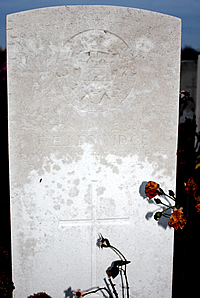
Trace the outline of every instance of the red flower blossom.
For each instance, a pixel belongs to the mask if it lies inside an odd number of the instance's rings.
[[[187,182],[186,184],[185,182],[185,190],[187,194],[193,194],[195,195],[198,189],[198,187],[196,183],[195,183],[193,178],[191,177],[190,177]]]
[[[162,189],[159,188],[159,184],[155,182],[151,181],[149,181],[146,186],[145,188],[145,192],[146,196],[150,199],[154,198],[156,195],[160,195],[164,193],[163,192]]]
[[[187,220],[182,210],[182,209],[181,207],[178,211],[178,209],[174,208],[174,212],[171,214],[169,222],[168,221],[169,226],[173,227],[176,231],[178,228],[183,229],[184,225],[185,226],[187,222]]]
[[[195,206],[195,207],[197,210],[197,212],[200,212],[200,203]]]

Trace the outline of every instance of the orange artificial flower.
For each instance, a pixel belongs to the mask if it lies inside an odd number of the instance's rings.
[[[101,248],[106,247],[110,247],[110,243],[108,239],[104,238],[100,233],[101,238],[100,241],[100,246]]]
[[[41,293],[38,293],[28,297],[29,298],[53,298],[44,292],[39,292]]]
[[[187,182],[186,184],[185,182],[185,190],[187,194],[194,194],[195,196],[197,189],[198,191],[198,187],[196,183],[195,183],[193,178],[191,177],[190,177]]]
[[[168,221],[169,226],[173,227],[176,231],[178,228],[183,229],[184,225],[185,226],[187,222],[187,220],[182,210],[182,209],[181,207],[178,211],[178,209],[174,208],[174,212],[171,214],[169,222]]]
[[[200,196],[196,197],[195,196],[195,200],[200,201]]]
[[[151,181],[149,181],[146,186],[145,188],[145,192],[146,196],[150,199],[154,198],[157,195],[159,195],[163,193],[163,191],[159,188],[159,184],[155,182]]]
[[[197,212],[200,212],[200,203],[195,206],[195,207],[197,210]]]
[[[75,298],[80,298],[84,297],[82,295],[85,293],[80,291],[82,290],[78,289],[74,294],[75,294]]]

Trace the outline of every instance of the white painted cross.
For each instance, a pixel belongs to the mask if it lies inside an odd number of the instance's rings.
[[[91,201],[91,218],[87,219],[88,218],[66,219],[59,220],[59,227],[64,229],[76,226],[77,227],[87,226],[90,228],[91,238],[91,284],[94,286],[99,286],[97,283],[97,258],[98,258],[96,246],[97,246],[97,238],[98,238],[101,231],[100,229],[104,226],[108,226],[112,225],[117,227],[119,225],[123,225],[124,227],[128,225],[130,225],[130,216],[128,216],[128,212],[127,211],[127,216],[121,217],[112,217],[112,215],[109,217],[104,217],[102,213],[103,218],[99,215],[98,217],[97,213],[98,203],[98,198],[96,190],[98,188],[97,186],[99,181],[97,180],[91,180],[91,187],[90,191]],[[105,205],[104,208],[109,208],[109,205]],[[105,274],[105,269],[103,273],[101,274]]]

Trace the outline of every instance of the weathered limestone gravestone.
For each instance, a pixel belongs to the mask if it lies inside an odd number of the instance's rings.
[[[54,298],[65,297],[64,291],[69,288],[85,290],[95,286],[104,286],[105,270],[116,257],[111,251],[100,249],[95,245],[100,232],[122,251],[131,262],[128,268],[128,273],[131,297],[170,297],[172,281],[173,235],[172,229],[157,225],[153,218],[146,219],[145,215],[155,207],[143,199],[140,193],[140,186],[143,181],[154,180],[161,184],[164,189],[175,189],[178,96],[179,84],[180,29],[181,23],[179,19],[169,16],[152,12],[129,8],[102,6],[71,6],[39,9],[8,15],[7,21],[8,81],[9,105],[9,142],[12,234],[13,279],[15,284],[15,298],[26,297],[34,293],[45,291]],[[120,280],[115,279],[118,288]]]

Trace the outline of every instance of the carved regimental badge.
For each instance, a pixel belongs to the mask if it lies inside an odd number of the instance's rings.
[[[134,63],[134,58],[128,45],[118,36],[105,30],[88,30],[78,34],[69,39],[60,50],[58,58],[56,75],[58,83],[61,89],[63,94],[66,98],[68,103],[79,108],[79,109],[91,112],[96,111],[107,111],[116,107],[127,97],[133,87],[135,70]]]

